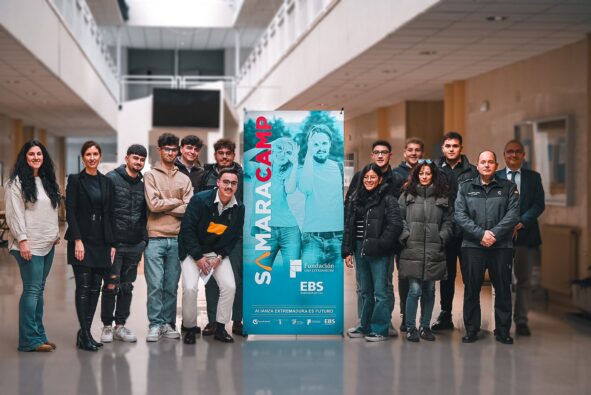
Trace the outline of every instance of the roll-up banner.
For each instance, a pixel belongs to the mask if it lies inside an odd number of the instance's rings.
[[[343,261],[341,257],[341,246],[343,234],[343,183],[344,165],[343,113],[339,111],[275,111],[271,112],[246,112],[244,128],[244,198],[246,209],[244,229],[244,329],[247,334],[298,334],[325,335],[343,333]]]

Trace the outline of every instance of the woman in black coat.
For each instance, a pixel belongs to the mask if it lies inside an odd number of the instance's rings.
[[[435,281],[447,278],[444,246],[451,236],[452,232],[453,209],[450,204],[449,193],[445,177],[433,162],[429,159],[419,161],[418,165],[413,169],[410,177],[403,188],[403,193],[400,197],[399,202],[404,227],[400,240],[403,247],[400,256],[399,277],[409,279],[409,292],[407,297],[405,314],[407,329],[407,339],[417,343],[421,338],[431,341],[436,340],[430,329],[430,323],[435,297]],[[421,299],[421,315],[419,332],[416,327],[416,316],[419,299]]]
[[[66,214],[68,226],[65,236],[67,242],[67,256],[68,264],[72,265],[76,283],[75,300],[80,329],[77,336],[77,347],[84,350],[95,351],[103,345],[93,338],[90,331],[100,294],[100,290],[103,277],[110,267],[113,259],[115,250],[111,247],[113,240],[111,225],[111,202],[112,186],[111,181],[97,170],[101,157],[101,147],[96,142],[88,141],[81,147],[81,155],[85,168],[78,174],[73,174],[68,177],[66,192]]]
[[[388,339],[388,330],[390,322],[390,308],[388,304],[387,285],[389,258],[402,229],[402,224],[399,207],[396,198],[390,194],[390,186],[382,183],[382,172],[379,166],[372,163],[362,169],[359,183],[351,194],[345,212],[345,225],[342,248],[342,255],[348,267],[353,267],[353,256],[355,256],[356,273],[361,299],[359,316],[361,325],[356,329],[347,333],[351,337],[364,337],[368,341],[376,342]]]

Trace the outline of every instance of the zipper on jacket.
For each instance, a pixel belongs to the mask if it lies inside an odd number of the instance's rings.
[[[365,217],[364,235],[362,243],[362,246],[361,255],[364,256],[366,255],[364,251],[365,251],[365,244],[367,239],[367,235],[368,221],[369,214],[371,211],[371,209],[369,209],[366,214]]]
[[[425,226],[424,231],[423,253],[424,257],[422,275],[421,282],[425,277],[425,270],[427,261],[426,250],[426,240],[427,226]],[[425,187],[424,195],[423,212],[425,225],[428,225],[427,220],[426,212],[427,200],[427,192]]]

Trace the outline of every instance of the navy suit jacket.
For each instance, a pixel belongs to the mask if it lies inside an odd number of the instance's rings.
[[[521,168],[520,206],[520,222],[525,226],[518,233],[515,245],[519,246],[538,247],[541,243],[541,237],[538,218],[543,212],[545,208],[545,197],[540,174],[532,170]],[[497,177],[507,179],[507,170],[504,168],[496,172]]]

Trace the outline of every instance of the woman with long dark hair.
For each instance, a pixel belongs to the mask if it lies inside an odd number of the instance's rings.
[[[102,174],[98,170],[102,152],[99,144],[93,141],[87,141],[82,145],[81,155],[85,168],[78,174],[73,174],[68,177],[66,192],[66,214],[68,226],[65,237],[68,241],[67,248],[67,256],[68,264],[72,265],[76,284],[75,298],[76,308],[80,328],[78,332],[76,344],[78,348],[89,351],[96,351],[103,344],[96,341],[91,334],[92,321],[95,313],[100,294],[100,290],[103,277],[110,267],[113,260],[115,250],[111,246],[113,239],[111,227],[111,203],[112,185],[109,179]]]
[[[43,295],[46,280],[52,265],[54,254],[54,245],[59,243],[58,210],[60,199],[59,187],[56,180],[53,162],[43,144],[36,140],[32,140],[25,143],[19,152],[5,191],[6,209],[6,220],[10,230],[11,239],[9,246],[10,252],[15,258],[18,264],[23,284],[23,290],[19,304],[19,351],[51,352],[57,346],[48,340],[43,323],[44,300]]]
[[[342,247],[342,255],[348,267],[353,267],[353,256],[355,260],[356,275],[361,297],[360,310],[360,325],[357,329],[348,332],[349,337],[356,338],[364,337],[368,341],[375,342],[387,340],[390,321],[390,310],[387,293],[387,281],[389,260],[393,249],[402,229],[402,222],[398,205],[396,198],[390,193],[391,187],[387,184],[382,184],[383,175],[380,167],[372,163],[362,169],[359,183],[351,194],[345,212],[345,224]]]
[[[450,204],[449,189],[444,175],[430,159],[421,159],[412,171],[409,179],[403,187],[403,192],[399,199],[399,203],[403,221],[403,231],[400,238],[403,248],[400,255],[399,277],[409,279],[409,291],[406,303],[406,310],[405,314],[407,330],[407,340],[417,342],[421,339],[432,341],[436,339],[430,329],[430,323],[435,297],[435,281],[447,278],[444,246],[451,236],[452,228],[453,209]],[[421,314],[419,331],[416,327],[416,317],[419,299],[421,303]]]

